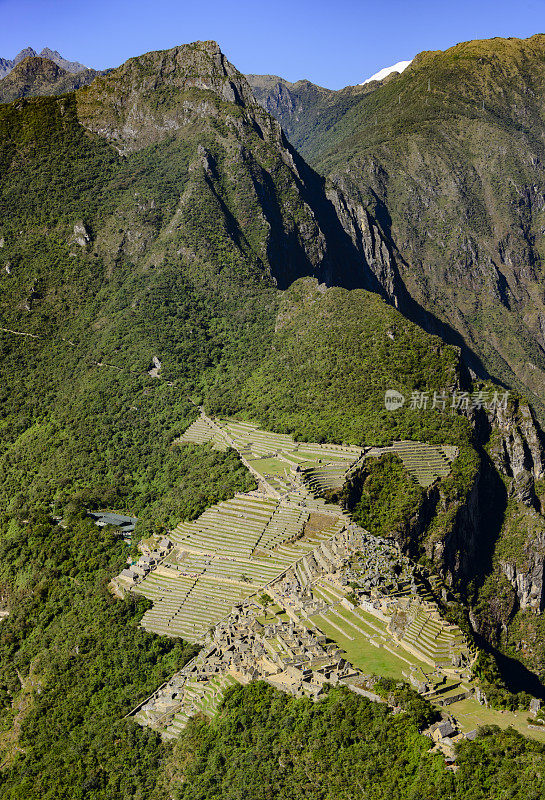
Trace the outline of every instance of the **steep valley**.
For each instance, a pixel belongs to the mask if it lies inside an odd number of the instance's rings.
[[[0,606],[8,614],[0,622],[0,794],[7,799],[76,797],[88,800],[228,797],[352,798],[357,779],[400,797],[487,797],[487,785],[516,774],[513,798],[544,787],[541,719],[527,720],[530,694],[542,698],[545,669],[545,442],[539,421],[542,412],[541,271],[540,84],[516,58],[541,59],[542,39],[486,55],[483,43],[417,58],[401,76],[340,92],[244,77],[210,40],[145,54],[87,83],[84,72],[58,67],[87,85],[64,83],[55,96],[21,96],[0,106]],[[319,703],[255,682],[219,680],[193,699],[207,661],[219,613],[224,621],[238,594],[252,605],[250,625],[293,638],[281,596],[309,610],[309,630],[325,625],[317,640],[298,627],[299,642],[336,661]],[[445,765],[449,744],[430,750],[440,707],[421,694],[443,690],[437,668],[446,651],[463,673],[444,681],[452,695],[463,682],[466,720],[498,721],[502,709],[533,742],[513,730],[486,729],[477,741],[460,739],[456,773]],[[161,725],[138,726],[131,712],[161,716],[179,675],[190,678],[173,745],[160,742]],[[378,567],[405,598],[399,608],[359,609],[370,583],[376,548]],[[97,527],[87,512],[110,509],[138,518],[130,551],[113,529]],[[477,62],[489,78],[484,113],[472,83],[456,77]],[[161,561],[142,582],[132,567],[171,536]],[[358,695],[336,680],[351,671],[347,648],[359,649]],[[14,66],[0,86],[14,85],[34,56]],[[291,104],[287,127],[294,148],[272,113]],[[408,672],[411,658],[426,666],[426,681]],[[234,636],[245,610],[216,635]],[[381,679],[365,672],[371,663],[391,670]],[[384,403],[387,391],[404,400],[394,411]],[[446,103],[448,81],[458,81],[459,92]],[[339,567],[334,579],[320,562]],[[518,110],[505,119],[503,102]],[[502,98],[507,79],[514,95]]]
[[[366,231],[368,214],[372,214],[395,253],[390,270],[374,269],[383,292],[391,301],[429,329],[464,347],[466,359],[477,374],[492,376],[528,395],[542,416],[544,349],[540,320],[543,315],[542,298],[543,125],[542,108],[545,38],[538,34],[528,39],[495,39],[462,43],[446,51],[420,53],[403,73],[366,87],[351,87],[328,95],[328,112],[321,114],[321,102],[308,89],[296,118],[290,122],[290,136],[310,163],[329,179],[328,193],[355,245]],[[257,97],[275,115],[272,99],[278,90],[268,85]],[[283,106],[278,113],[283,120],[287,112]]]

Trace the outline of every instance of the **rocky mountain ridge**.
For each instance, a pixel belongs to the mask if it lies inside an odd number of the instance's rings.
[[[182,137],[196,126],[215,138],[220,131],[238,138],[243,130],[253,131],[259,140],[279,153],[286,174],[304,201],[306,223],[299,225],[299,232],[283,230],[271,199],[270,178],[254,162],[252,150],[241,145],[229,154],[233,175],[249,169],[252,174],[252,192],[263,209],[262,220],[270,231],[267,252],[285,266],[274,274],[279,287],[286,287],[294,278],[313,273],[328,284],[367,286],[373,283],[371,266],[358,256],[337,218],[334,208],[324,193],[323,182],[298,155],[287,141],[280,126],[257,102],[245,77],[228,62],[216,42],[197,42],[167,51],[153,52],[131,60],[77,92],[78,120],[89,130],[107,140],[122,154],[133,153],[174,136]],[[203,142],[198,148],[197,161],[212,187],[218,180],[218,160]],[[302,259],[313,266],[289,267],[294,248],[277,244],[287,236],[294,242],[303,235]],[[380,263],[386,248],[369,248],[370,257]],[[355,270],[357,260],[361,265],[360,274]]]
[[[87,71],[89,68],[78,62],[72,62],[67,60],[58,52],[47,47],[43,48],[41,52],[37,53],[32,47],[27,47],[20,52],[13,60],[0,58],[0,79],[9,74],[17,65],[25,59],[38,57],[47,59],[63,69],[67,72],[75,74],[79,72]]]
[[[424,327],[461,346],[466,363],[477,375],[491,374],[528,394],[542,418],[543,412],[540,378],[544,353],[539,324],[530,335],[532,320],[542,316],[539,288],[540,252],[541,143],[534,141],[528,127],[531,114],[537,131],[544,127],[534,104],[541,93],[543,36],[523,42],[519,40],[466,43],[444,53],[421,53],[401,76],[397,74],[362,97],[353,93],[350,104],[341,94],[304,85],[306,104],[292,93],[303,86],[261,76],[250,76],[258,100],[287,127],[290,137],[327,178],[326,192],[353,244],[370,267],[366,285],[383,294],[392,304]],[[511,627],[521,626],[521,641],[528,643],[527,618],[542,612],[545,604],[545,506],[540,498],[544,469],[543,433],[528,403],[516,401],[509,414],[472,418],[481,454],[467,495],[457,500],[434,488],[421,516],[413,521],[412,541],[424,541],[426,556],[453,587],[481,583],[472,600],[474,629],[496,643],[509,638]],[[488,135],[488,157],[480,156],[467,176],[465,159],[457,148],[472,128],[483,126],[483,132],[473,136],[469,151],[478,153]],[[489,217],[487,236],[468,230],[474,223],[468,199],[478,188],[487,198],[477,219]],[[433,268],[417,251],[427,252],[440,231],[444,242],[433,263],[445,261],[432,292]],[[462,230],[465,238],[463,265],[448,248],[445,225],[450,225],[453,244]],[[483,262],[483,253],[502,229],[509,232],[490,257],[493,276]],[[510,598],[502,604],[482,601],[491,585]],[[504,185],[501,200],[497,194],[505,164],[517,197]],[[517,73],[521,75],[513,104],[503,104]],[[494,174],[490,156],[495,146],[504,154]],[[543,654],[524,644],[535,665],[543,664]],[[423,94],[423,106],[407,92],[416,83]],[[429,215],[435,203],[441,203],[440,222]],[[441,69],[457,88],[448,95]],[[404,208],[416,209],[409,229]],[[527,101],[527,121],[521,125],[518,121]],[[405,160],[416,153],[413,170]],[[439,118],[449,132],[436,128]],[[448,274],[457,262],[456,279]],[[502,333],[493,330],[501,319]],[[476,111],[480,91],[481,115]]]
[[[539,287],[542,277],[544,185],[543,116],[545,36],[537,35],[528,39],[496,39],[463,43],[445,51],[420,53],[406,70],[347,103],[343,92],[328,96],[328,110],[322,113],[321,100],[310,99],[308,108],[301,104],[299,114],[290,116],[290,136],[310,163],[328,178],[332,195],[340,191],[345,199],[337,208],[354,242],[358,239],[358,221],[371,212],[397,255],[383,282],[384,294],[423,325],[465,348],[466,361],[477,374],[492,376],[528,394],[542,419],[545,413],[545,345],[542,328],[545,311]],[[258,97],[279,118],[288,113],[275,107],[277,92],[273,88]]]
[[[28,56],[18,63],[4,78],[0,79],[0,103],[8,103],[18,99],[30,96],[49,96],[63,94],[73,91],[91,82],[100,74],[93,70],[85,70],[72,73],[61,67],[50,59],[39,56]]]
[[[279,121],[288,138],[295,147],[300,149],[308,136],[316,127],[326,131],[339,113],[338,108],[342,107],[346,111],[359,101],[360,97],[376,88],[377,82],[346,87],[341,90],[331,90],[317,85],[307,80],[302,80],[292,83],[278,76],[247,74],[246,78],[258,102]]]
[[[129,362],[146,374],[156,354],[169,381],[187,380],[197,395],[204,391],[223,413],[256,413],[271,428],[302,429],[306,437],[336,432],[329,440],[428,437],[460,436],[465,448],[452,481],[436,488],[430,499],[431,514],[417,535],[425,535],[424,554],[452,585],[469,592],[470,584],[493,572],[493,559],[506,565],[500,572],[514,593],[513,608],[540,609],[539,545],[516,532],[516,521],[524,511],[523,473],[529,472],[538,496],[542,470],[538,428],[519,404],[512,419],[488,421],[488,432],[470,445],[457,420],[438,419],[423,432],[418,412],[405,426],[376,412],[394,375],[411,385],[472,387],[464,366],[445,368],[450,359],[458,364],[460,354],[412,325],[377,297],[380,293],[405,312],[410,296],[402,270],[403,257],[380,204],[367,202],[363,189],[355,200],[352,184],[325,180],[312,170],[287,141],[278,122],[258,104],[246,79],[226,60],[216,42],[197,42],[170,50],[144,54],[66,97],[28,99],[0,108],[5,169],[1,236],[4,270],[2,308],[6,328],[44,337],[44,327],[74,344],[79,371],[97,364],[122,371]],[[283,291],[305,275],[317,279],[313,292],[295,284],[299,320],[287,326],[276,319],[275,308]],[[43,430],[38,426],[14,450],[40,448]],[[27,131],[34,131],[32,158],[27,157]],[[502,442],[493,458],[487,451],[488,440]],[[507,527],[502,527],[510,499],[514,508]],[[376,294],[346,291],[363,286]],[[425,369],[426,358],[439,362]],[[69,415],[70,403],[61,412]]]
[[[526,528],[520,536],[518,519],[540,513],[542,456],[534,438],[532,417],[516,404],[506,419],[473,418],[409,404],[393,412],[384,407],[385,389],[411,393],[479,390],[455,349],[396,311],[399,249],[387,234],[387,221],[318,175],[287,141],[278,122],[257,104],[246,81],[212,42],[198,42],[165,52],[147,54],[63,97],[28,97],[0,105],[0,413],[3,435],[0,456],[0,562],[3,602],[11,611],[2,623],[0,714],[3,732],[1,785],[15,797],[64,793],[92,798],[155,796],[153,772],[168,756],[126,716],[191,656],[180,640],[143,631],[144,604],[111,598],[105,586],[127,559],[126,545],[107,528],[95,527],[89,509],[116,509],[138,519],[138,539],[164,532],[253,486],[237,454],[179,442],[202,406],[208,414],[262,423],[267,431],[295,435],[298,441],[387,447],[393,441],[428,442],[458,455],[431,492],[422,559],[445,576],[445,611],[468,615],[489,646],[507,648],[519,624],[520,659],[537,671],[545,664],[537,608],[539,552],[525,562]],[[419,794],[446,796],[443,785],[455,777],[430,758],[426,741],[414,738],[427,722],[419,710],[412,728],[406,714],[393,716],[354,696],[349,712],[355,731],[369,731],[364,770],[360,749],[347,761],[340,736],[326,742],[324,765],[317,770],[309,747],[295,792],[347,793],[346,764],[364,784],[386,762],[381,742],[391,741],[392,762],[400,761],[390,794],[406,783],[407,762],[434,781]],[[256,764],[270,751],[280,778],[290,772],[307,713],[322,705],[295,700],[294,735],[280,752],[270,728],[278,701],[265,720],[261,700],[249,709],[243,728],[260,742]],[[227,752],[222,742],[212,767],[189,779],[179,786],[209,797]],[[387,690],[396,706],[428,710],[427,701],[399,686],[395,677]],[[336,733],[345,712],[335,695],[315,730]],[[204,747],[202,765],[209,759],[209,725],[197,719],[189,748]],[[254,682],[238,693],[236,715],[227,720],[230,740],[250,695],[264,686]],[[249,782],[243,752],[244,793],[268,792],[261,767]],[[536,749],[509,733],[519,774],[523,744],[534,764]],[[343,771],[331,790],[331,754],[339,741]],[[528,708],[529,697],[513,698],[497,681],[501,701]],[[516,590],[493,560],[517,567]],[[423,759],[418,761],[399,736],[401,728]],[[278,532],[266,512],[263,522],[276,545]],[[235,582],[252,592],[246,566]],[[254,496],[246,522],[256,534]],[[489,746],[498,752],[505,742],[492,732]],[[275,793],[292,797],[294,784],[288,782]],[[390,278],[392,302],[385,302],[383,284]],[[504,475],[489,454],[495,445]],[[385,492],[399,485],[384,474]],[[532,572],[528,591],[517,579]],[[533,771],[524,783],[536,790]]]

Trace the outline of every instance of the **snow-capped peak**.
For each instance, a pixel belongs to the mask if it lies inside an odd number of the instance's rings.
[[[378,81],[382,80],[390,74],[394,72],[402,73],[411,63],[412,59],[398,62],[390,67],[384,68],[373,75],[358,85],[364,85],[372,81]]]

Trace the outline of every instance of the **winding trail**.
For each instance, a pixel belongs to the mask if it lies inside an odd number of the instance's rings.
[[[121,372],[126,371],[135,374],[144,374],[138,370],[134,370],[129,367],[124,368],[107,362],[99,361],[92,359],[91,362],[94,366],[101,367],[108,367]],[[18,331],[8,328],[0,327],[0,333],[6,333],[18,336],[44,340],[48,340],[48,337],[25,332]],[[61,341],[66,343],[73,347],[77,346],[75,342],[63,337],[58,337]],[[157,374],[152,376],[160,379],[160,375]],[[171,382],[167,382],[167,385],[175,385]]]
[[[34,334],[16,331],[11,329],[1,327],[0,332],[11,333],[11,334],[21,336],[33,338],[37,339],[44,338]]]

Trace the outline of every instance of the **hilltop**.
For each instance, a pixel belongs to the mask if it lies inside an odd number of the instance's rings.
[[[414,319],[451,341],[465,344],[467,361],[478,375],[489,375],[529,395],[542,417],[545,376],[543,325],[545,314],[541,293],[543,251],[542,198],[544,190],[543,161],[545,36],[537,35],[527,39],[496,39],[465,42],[444,51],[421,52],[401,75],[396,75],[347,104],[344,91],[328,97],[329,112],[322,114],[311,108],[294,123],[290,134],[310,163],[329,179],[331,196],[355,243],[358,238],[358,220],[363,210],[372,212],[396,251],[396,266],[386,281],[379,276],[385,294]],[[334,199],[339,188],[343,199]]]
[[[48,58],[36,56],[37,57],[27,57],[18,63],[5,77],[0,80],[0,103],[8,103],[17,99],[29,96],[47,96],[64,94],[75,90],[91,82],[99,73],[93,70],[86,70],[79,71],[75,74],[64,69]]]
[[[346,490],[353,511],[379,535],[387,534],[440,580],[437,602],[470,637],[477,627],[483,639],[481,679],[498,706],[527,707],[528,696],[510,693],[493,660],[500,649],[541,675],[545,664],[540,628],[543,605],[543,437],[529,405],[519,397],[488,407],[481,402],[501,387],[471,378],[462,350],[426,330],[395,307],[402,260],[379,203],[354,208],[352,187],[340,188],[315,171],[290,144],[278,122],[257,101],[247,80],[225,57],[216,42],[205,41],[141,55],[78,90],[55,97],[28,97],[0,106],[0,315],[0,411],[4,434],[0,451],[0,584],[8,616],[0,623],[0,709],[5,766],[0,784],[12,796],[40,797],[58,790],[99,800],[153,795],[166,750],[152,731],[143,731],[125,716],[196,654],[179,639],[147,633],[139,625],[150,605],[139,598],[114,599],[107,584],[137,557],[108,529],[97,528],[86,512],[105,508],[139,518],[135,537],[147,543],[176,525],[185,530],[211,507],[253,490],[247,449],[219,451],[212,445],[182,445],[180,440],[198,416],[198,406],[220,418],[236,415],[242,427],[293,436],[300,441],[354,448],[381,446]],[[409,694],[409,716],[369,711],[385,741],[398,734],[411,764],[426,768],[428,743],[418,736],[428,708]],[[431,443],[426,447],[447,447],[453,464],[420,485],[412,484],[388,446],[393,441]],[[239,701],[232,701],[214,729],[190,724],[199,755],[208,735],[222,738]],[[418,63],[371,90],[346,90],[359,100],[347,113],[411,76]],[[433,781],[457,796],[442,763],[434,762]],[[340,694],[337,708],[368,709],[366,700]],[[384,407],[387,389],[408,399],[395,413]],[[523,755],[542,753],[523,739],[512,744]],[[487,739],[469,752],[488,764]],[[235,695],[250,700],[264,690],[255,685]],[[530,756],[519,792],[534,776]],[[468,402],[452,409],[450,401],[461,394]],[[516,625],[523,650],[513,654]],[[180,765],[175,756],[168,775],[178,776]],[[323,463],[315,463],[313,478],[323,477]],[[281,734],[270,720],[275,749]],[[310,707],[283,705],[305,715]],[[248,528],[257,527],[246,506]]]
[[[46,47],[38,54],[31,46],[24,49],[13,59],[0,58],[0,79],[9,74],[18,64],[27,58],[35,58],[37,57],[46,59],[56,64],[67,72],[75,74],[79,72],[87,71],[89,68],[78,62],[72,62],[64,58],[59,52]]]

